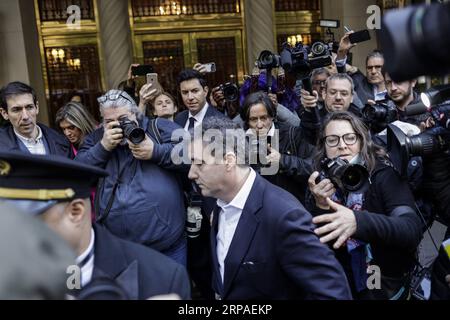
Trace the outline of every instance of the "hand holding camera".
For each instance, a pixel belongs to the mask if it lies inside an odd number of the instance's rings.
[[[128,144],[129,148],[132,153],[134,158],[138,160],[149,160],[151,159],[153,154],[154,144],[152,140],[146,135],[144,134],[145,136],[144,140],[139,143],[140,144],[135,144],[129,140],[128,139]]]
[[[305,108],[306,111],[310,112],[309,108],[313,108],[317,107],[318,97],[319,99],[318,92],[314,90],[313,91],[313,95],[312,95],[307,91],[303,89],[301,89],[301,103],[306,109]]]
[[[314,197],[316,202],[316,206],[321,209],[328,210],[329,206],[326,200],[327,198],[332,196],[336,191],[336,190],[331,180],[327,179],[322,179],[319,183],[316,182],[319,177],[320,173],[316,171],[311,174],[308,180],[309,189]]]
[[[113,150],[120,144],[123,139],[123,131],[121,127],[120,126],[120,122],[118,121],[113,121],[108,123],[107,123],[104,129],[104,132],[103,137],[101,141],[102,146],[108,151],[112,151]]]

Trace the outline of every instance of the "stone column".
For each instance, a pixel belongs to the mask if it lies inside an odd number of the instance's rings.
[[[40,109],[38,117],[38,121],[49,125],[49,118],[45,93],[41,59],[34,6],[34,1],[18,0],[4,0],[0,2],[0,87],[8,83],[14,81],[20,81],[28,84],[35,89],[39,103]]]
[[[249,67],[248,69],[250,74],[254,66],[254,63],[262,50],[269,50],[275,53],[276,49],[275,25],[273,0],[260,0],[256,1],[252,0],[245,0],[245,15],[246,39],[248,51],[248,59]]]
[[[119,0],[98,0],[100,39],[104,61],[107,90],[116,88],[121,81],[126,80],[129,67],[132,62],[132,51],[131,32],[129,22],[128,8],[127,1]]]

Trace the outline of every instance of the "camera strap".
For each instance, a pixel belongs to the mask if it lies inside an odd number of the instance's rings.
[[[122,175],[125,170],[121,170],[119,174],[117,179],[113,186],[111,194],[104,212],[102,215],[97,218],[96,222],[103,225],[109,215],[112,205],[114,201],[116,191],[120,181]],[[101,188],[103,188],[104,182],[104,178],[102,178],[99,182],[97,191],[95,199],[95,209],[96,213],[100,213],[99,208],[99,196]]]
[[[108,201],[107,205],[103,214],[97,218],[96,222],[103,225],[109,215],[112,206],[114,201],[116,191],[121,179],[122,175],[125,170],[119,170],[119,174],[116,181],[113,186],[111,194]],[[149,131],[158,144],[161,144],[162,138],[157,126],[157,118],[155,119],[151,119],[148,126]],[[99,206],[99,198],[100,192],[96,192],[95,201],[94,203],[95,207],[95,212],[99,214],[100,213]],[[99,191],[103,188],[104,182],[104,177],[99,180],[97,191]]]

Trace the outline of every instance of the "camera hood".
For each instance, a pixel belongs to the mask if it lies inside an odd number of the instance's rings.
[[[408,162],[410,157],[407,145],[408,137],[402,130],[393,124],[389,124],[387,128],[387,151],[388,149],[390,159],[393,164],[395,169],[400,173],[402,177],[406,177],[407,173]]]

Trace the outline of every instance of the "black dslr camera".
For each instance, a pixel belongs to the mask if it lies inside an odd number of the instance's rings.
[[[396,107],[394,103],[390,100],[377,101],[375,105],[366,104],[362,111],[363,119],[365,123],[369,125],[373,132],[377,133],[380,132],[386,128],[388,124],[397,120],[398,120],[398,112]]]
[[[227,83],[220,85],[220,90],[223,92],[224,98],[226,101],[231,102],[237,101],[239,97],[239,89],[237,85],[231,82],[227,82]]]
[[[330,179],[335,186],[343,191],[360,193],[366,191],[369,186],[369,174],[367,170],[364,166],[357,164],[351,164],[347,161],[338,157],[337,158],[331,159],[326,158],[321,161],[321,166],[320,181],[326,178]]]
[[[123,133],[124,137],[131,141],[134,144],[138,144],[142,142],[145,138],[145,131],[141,128],[133,121],[129,120],[128,117],[124,116],[120,118],[119,119],[120,127],[123,131]]]

